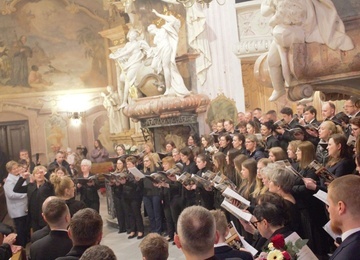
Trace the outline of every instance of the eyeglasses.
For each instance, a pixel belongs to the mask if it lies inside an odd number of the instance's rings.
[[[263,219],[260,219],[262,220],[251,222],[250,222],[256,229],[258,225],[258,223],[259,223],[263,221]]]
[[[343,106],[344,110],[346,108],[350,108],[355,106],[353,105],[345,105]]]

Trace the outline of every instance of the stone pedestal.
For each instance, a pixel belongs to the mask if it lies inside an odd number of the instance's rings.
[[[135,99],[133,103],[125,108],[124,109],[123,113],[135,121],[140,121],[142,129],[148,129],[155,145],[155,149],[159,151],[163,150],[166,142],[170,140],[174,141],[177,146],[181,148],[185,144],[190,132],[194,132],[198,133],[198,114],[205,112],[210,101],[207,95],[201,94],[191,94],[190,96],[184,97],[157,96]]]

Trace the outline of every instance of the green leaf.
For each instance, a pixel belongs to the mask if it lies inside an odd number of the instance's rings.
[[[307,244],[308,240],[309,239],[300,239],[302,238],[298,239],[299,240],[295,241],[295,246],[299,249],[300,249]]]

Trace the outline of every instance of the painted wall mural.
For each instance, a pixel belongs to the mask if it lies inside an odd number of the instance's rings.
[[[84,88],[101,87],[107,84],[106,52],[103,38],[97,33],[108,26],[108,12],[103,9],[103,0],[81,0],[76,2],[65,0],[34,0],[30,1],[12,0],[0,0],[0,7],[1,11],[0,22],[0,94],[28,93],[56,90],[80,89]]]

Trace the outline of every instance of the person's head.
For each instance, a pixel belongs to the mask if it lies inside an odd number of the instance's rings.
[[[99,244],[102,238],[102,232],[103,222],[101,217],[97,211],[93,209],[89,208],[85,208],[80,210],[74,214],[70,222],[69,229],[69,236],[73,242],[73,246],[90,246],[94,245]]]
[[[219,138],[219,144],[220,148],[224,148],[230,145],[231,147],[232,145],[232,139],[230,135],[226,134],[222,135]]]
[[[228,235],[229,231],[227,220],[227,219],[224,212],[222,210],[216,209],[218,210],[212,210],[210,211],[213,216],[215,220],[216,230],[219,236],[219,243],[221,242],[225,242],[225,237]]]
[[[188,146],[193,146],[198,147],[200,144],[200,138],[198,134],[194,133],[190,133],[190,135],[189,135],[187,143],[188,143]]]
[[[143,161],[144,167],[144,171],[146,171],[146,169],[149,169],[151,173],[152,172],[156,169],[155,168],[156,164],[153,156],[151,155],[153,154],[148,154],[144,156]]]
[[[255,118],[260,119],[262,116],[262,112],[261,108],[255,108],[253,111],[253,117],[257,117]]]
[[[241,154],[241,151],[237,149],[233,148],[231,148],[228,152],[226,156],[226,161],[228,165],[233,166],[234,166],[234,162],[235,158]],[[241,171],[241,168],[240,169]]]
[[[322,116],[324,120],[327,119],[329,119],[335,116],[335,112],[336,108],[334,103],[330,102],[325,102],[322,106]]]
[[[60,164],[64,161],[65,157],[65,153],[62,151],[58,151],[56,154],[55,159],[58,164]]]
[[[130,156],[126,158],[126,167],[129,168],[135,167],[137,163],[137,158],[134,156]]]
[[[260,128],[260,132],[262,136],[266,137],[272,134],[274,128],[273,121],[268,121],[263,123],[262,123]]]
[[[351,129],[351,135],[352,135],[356,138],[358,138],[360,135],[360,117],[355,117],[350,119]]]
[[[221,171],[219,172],[225,173],[223,172],[226,167],[226,155],[224,153],[220,152],[216,152],[213,156],[212,160],[215,168],[215,171]]]
[[[155,151],[154,145],[150,142],[147,142],[144,146],[144,150],[145,154],[152,153]]]
[[[241,177],[242,171],[242,166],[244,161],[248,159],[248,157],[246,155],[237,153],[238,154],[234,154],[235,158],[230,161],[233,163],[229,165],[234,165],[234,167],[237,173],[240,177],[240,179],[242,179],[242,175]]]
[[[338,133],[342,133],[342,130],[340,126],[335,125],[335,123],[331,121],[327,120],[327,121],[322,122],[320,126],[319,127],[318,134],[319,132],[319,138],[327,142],[332,134]]]
[[[217,132],[222,132],[224,129],[224,120],[219,120],[217,123]]]
[[[236,127],[241,134],[247,134],[246,125],[248,124],[244,121],[240,122],[239,123]]]
[[[18,169],[19,168],[19,164],[15,161],[10,161],[6,163],[6,169],[8,173],[12,173],[12,174],[17,176],[20,172]]]
[[[355,175],[346,175],[335,179],[328,187],[328,197],[327,195],[329,217],[332,230],[337,234],[342,234],[350,229],[357,228],[359,227],[360,211],[360,194],[359,190],[360,184],[360,177]]]
[[[117,146],[116,144],[115,150],[117,154],[117,156],[121,156],[125,154],[126,152],[125,146],[122,144],[118,144]]]
[[[250,151],[251,152],[255,151],[257,147],[257,144],[258,140],[256,136],[257,135],[249,134],[247,136],[246,134],[245,144],[246,150]]]
[[[270,110],[266,113],[265,117],[265,121],[264,119],[263,122],[270,121],[276,122],[277,120],[277,114],[275,110]]]
[[[305,169],[315,158],[315,147],[311,142],[307,141],[302,141],[298,146],[296,153],[297,160],[301,169]]]
[[[178,148],[174,148],[172,151],[172,157],[173,157],[175,162],[179,162],[181,159],[180,152]]]
[[[313,120],[316,119],[317,111],[313,106],[307,106],[304,111],[303,116],[303,117],[305,121],[305,122],[309,123]]]
[[[358,105],[359,101],[358,98],[354,97],[351,97],[351,98],[345,101],[344,104],[343,109],[344,107],[344,112],[349,116],[354,116],[358,111],[359,110]]]
[[[196,164],[199,170],[201,170],[205,168],[207,168],[207,167],[209,163],[208,164],[208,159],[206,155],[202,153],[198,155],[197,154],[196,160]]]
[[[245,111],[244,117],[244,121],[247,123],[252,120],[253,120],[253,116],[251,111],[247,111],[246,113]]]
[[[56,197],[48,197],[44,202],[42,206],[42,215],[47,224],[49,225],[50,229],[66,229],[70,222],[70,214],[69,209],[64,200]]]
[[[59,176],[53,173],[50,177],[50,181],[54,186],[55,195],[62,198],[69,199],[74,197],[75,195],[75,190],[76,188],[73,181],[72,180],[69,176]]]
[[[84,173],[89,173],[91,169],[92,164],[90,160],[87,159],[83,159],[81,162],[81,171]]]
[[[46,169],[45,167],[40,165],[41,166],[36,166],[33,171],[33,173],[32,173],[36,183],[39,184],[43,183],[44,181],[45,183],[45,177]]]
[[[334,134],[333,136],[332,134],[328,142],[328,146],[327,149],[330,157],[335,158],[344,158],[348,157],[349,153],[348,155],[349,152],[347,144],[347,139],[344,135],[340,134]]]
[[[288,107],[285,107],[281,109],[280,112],[282,118],[286,124],[290,123],[293,118],[293,111],[292,109]]]
[[[287,159],[287,155],[284,150],[280,147],[273,147],[269,149],[269,159],[273,162],[280,161],[278,160],[283,160]]]
[[[271,160],[267,158],[262,158],[258,160],[257,165],[257,177],[260,179],[262,179],[262,175],[261,173],[262,169],[268,165],[270,162],[271,164]]]
[[[165,145],[165,149],[167,153],[171,153],[174,148],[176,148],[176,146],[174,142],[172,141],[167,141]]]
[[[213,145],[214,141],[214,140],[213,136],[206,134],[201,137],[201,141],[202,147],[206,148],[212,145]]]
[[[180,157],[182,162],[184,163],[188,163],[192,161],[193,161],[193,154],[192,150],[188,147],[185,147],[180,150]]]
[[[249,121],[246,126],[246,129],[248,134],[252,134],[259,133],[259,129],[257,124],[253,121]]]
[[[28,150],[24,149],[21,149],[19,152],[19,158],[25,160],[29,160],[29,154]]]
[[[244,147],[245,147],[245,136],[243,134],[239,133],[235,133],[232,138],[232,144],[235,149],[240,149]]]
[[[174,240],[178,248],[181,248],[185,255],[194,257],[196,256],[200,259],[205,259],[214,255],[214,245],[217,241],[216,234],[216,229],[215,220],[210,211],[205,208],[201,206],[192,206],[184,209],[181,213],[178,219],[177,226],[178,234],[174,236]]]
[[[54,172],[55,172],[55,174],[61,177],[62,176],[68,176],[69,174],[66,168],[62,166],[58,167],[57,167]]]
[[[297,160],[296,153],[298,146],[301,142],[300,140],[292,140],[294,141],[290,141],[287,148],[287,154],[288,158],[293,160]]]
[[[79,260],[92,260],[96,259],[105,260],[115,260],[117,259],[113,250],[108,247],[109,246],[101,245],[94,245],[85,250],[85,251],[82,255]]]
[[[248,181],[248,183],[252,183],[255,181],[257,172],[257,161],[251,158],[250,159],[246,159],[242,164],[241,174],[243,179]]]
[[[97,148],[102,149],[103,147],[103,146],[100,140],[98,139],[94,141],[94,147]]]
[[[149,233],[141,242],[139,246],[143,259],[144,260],[164,260],[168,259],[169,254],[168,249],[168,243],[166,239],[162,236],[156,233]]]
[[[244,112],[238,112],[237,115],[237,119],[238,123],[245,121],[245,116]]]
[[[225,131],[229,132],[233,132],[234,128],[234,124],[232,120],[228,119],[229,120],[225,120],[224,123],[224,127]]]
[[[301,117],[303,115],[306,105],[301,103],[298,103],[296,109],[296,114],[299,116],[297,117]]]
[[[174,158],[170,156],[167,156],[162,159],[162,164],[164,171],[166,171],[170,169],[175,167],[175,162]]]
[[[274,168],[274,170],[270,173],[269,178],[270,182],[269,183],[269,191],[277,194],[282,195],[282,193],[288,194],[291,193],[293,185],[294,185],[295,181],[295,175],[285,168],[282,168],[278,166]]]
[[[269,239],[274,232],[276,230],[284,226],[286,222],[286,208],[283,206],[275,204],[268,202],[262,202],[255,207],[253,214],[256,217],[257,221],[252,223],[256,225],[258,230],[262,237]]]
[[[125,170],[126,170],[126,163],[124,158],[118,158],[116,162],[116,166],[115,169],[117,172],[121,172]]]

